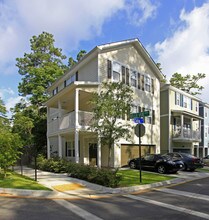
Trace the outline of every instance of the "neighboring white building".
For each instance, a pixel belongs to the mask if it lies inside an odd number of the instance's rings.
[[[201,139],[199,151],[199,155],[200,157],[204,157],[208,155],[209,155],[209,104],[202,102],[200,102],[199,108],[199,112],[200,116],[204,119],[201,120]]]
[[[121,81],[132,87],[134,91],[134,100],[132,112],[137,112],[146,110],[150,110],[150,116],[145,119],[146,134],[142,138],[142,154],[149,152],[160,153],[160,81],[164,78],[148,53],[137,39],[124,41],[97,46],[86,55],[64,75],[55,82],[47,91],[52,95],[46,103],[47,109],[47,140],[48,158],[55,155],[79,163],[95,165],[99,167],[108,165],[108,148],[99,144],[96,134],[89,131],[88,126],[92,116],[92,108],[88,101],[92,98],[92,92],[97,91],[102,81]],[[138,137],[134,136],[134,131],[132,143],[121,139],[114,147],[111,160],[112,167],[120,167],[127,164],[128,159],[138,156]]]
[[[201,140],[201,121],[202,117],[199,116],[199,104],[201,100],[194,96],[181,90],[174,87],[169,84],[163,84],[161,87],[161,98],[160,102],[161,116],[161,152],[162,154],[170,152],[184,152],[192,154],[199,156],[199,144]]]

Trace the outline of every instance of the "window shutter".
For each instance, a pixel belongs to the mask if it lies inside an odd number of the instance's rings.
[[[152,87],[152,94],[154,94],[154,79],[151,79]]]
[[[142,89],[144,92],[144,75],[142,75],[141,78],[141,83]]]
[[[141,85],[140,77],[140,73],[138,71],[138,88],[139,90],[141,86],[140,83]]]
[[[152,110],[152,124],[155,124],[155,110]]]
[[[67,153],[68,149],[67,142],[65,142],[65,149],[66,157],[69,155],[67,154],[68,152]]]
[[[193,110],[193,102],[191,98],[191,110]]]
[[[122,66],[122,81],[125,85],[126,77],[125,72],[125,68],[126,67]]]
[[[129,85],[129,70],[130,69],[126,68],[126,84]]]
[[[76,79],[77,82],[78,80],[78,70],[75,75]]]
[[[142,107],[138,106],[138,112],[141,112],[141,108]]]
[[[107,75],[108,79],[111,79],[112,73],[112,62],[109,60],[107,60]]]

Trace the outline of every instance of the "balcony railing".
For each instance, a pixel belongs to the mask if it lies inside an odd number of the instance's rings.
[[[75,112],[73,111],[59,118],[58,115],[54,115],[53,117],[49,117],[48,122],[48,132],[49,134],[54,133],[67,129],[74,129],[75,127]],[[78,114],[78,125],[85,129],[86,127],[90,125],[90,122],[93,116],[93,113],[91,112],[79,111]]]
[[[180,128],[174,130],[173,128],[173,139],[180,140],[180,139],[184,140],[199,141],[201,140],[201,135],[200,131],[196,131],[189,129],[183,128],[183,130]]]

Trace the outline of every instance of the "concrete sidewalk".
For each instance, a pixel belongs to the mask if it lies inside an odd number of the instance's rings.
[[[65,174],[59,174],[38,170],[37,173],[38,183],[39,183],[53,190],[54,191],[34,190],[26,190],[16,189],[0,188],[0,194],[11,196],[29,197],[46,198],[65,198],[63,199],[69,198],[88,197],[105,195],[112,194],[125,194],[147,189],[159,187],[166,186],[173,184],[177,184],[193,180],[198,179],[209,177],[209,173],[197,172],[186,172],[180,171],[175,175],[170,175],[177,178],[167,181],[160,182],[152,184],[142,185],[130,187],[116,188],[111,188],[87,182],[82,180],[69,177]],[[27,176],[34,179],[35,175],[34,169],[26,167],[23,167],[23,175]],[[17,173],[21,173],[20,167],[15,167],[14,169]]]

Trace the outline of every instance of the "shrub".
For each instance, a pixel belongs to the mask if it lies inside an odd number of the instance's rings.
[[[63,159],[58,158],[54,158],[46,159],[42,156],[38,156],[37,161],[38,169],[51,172],[60,173],[68,173],[68,175],[74,178],[76,178],[84,180],[101,185],[108,187],[117,187],[121,179],[121,176],[117,174],[118,170],[106,169],[103,168],[101,169],[87,165],[73,163]]]

